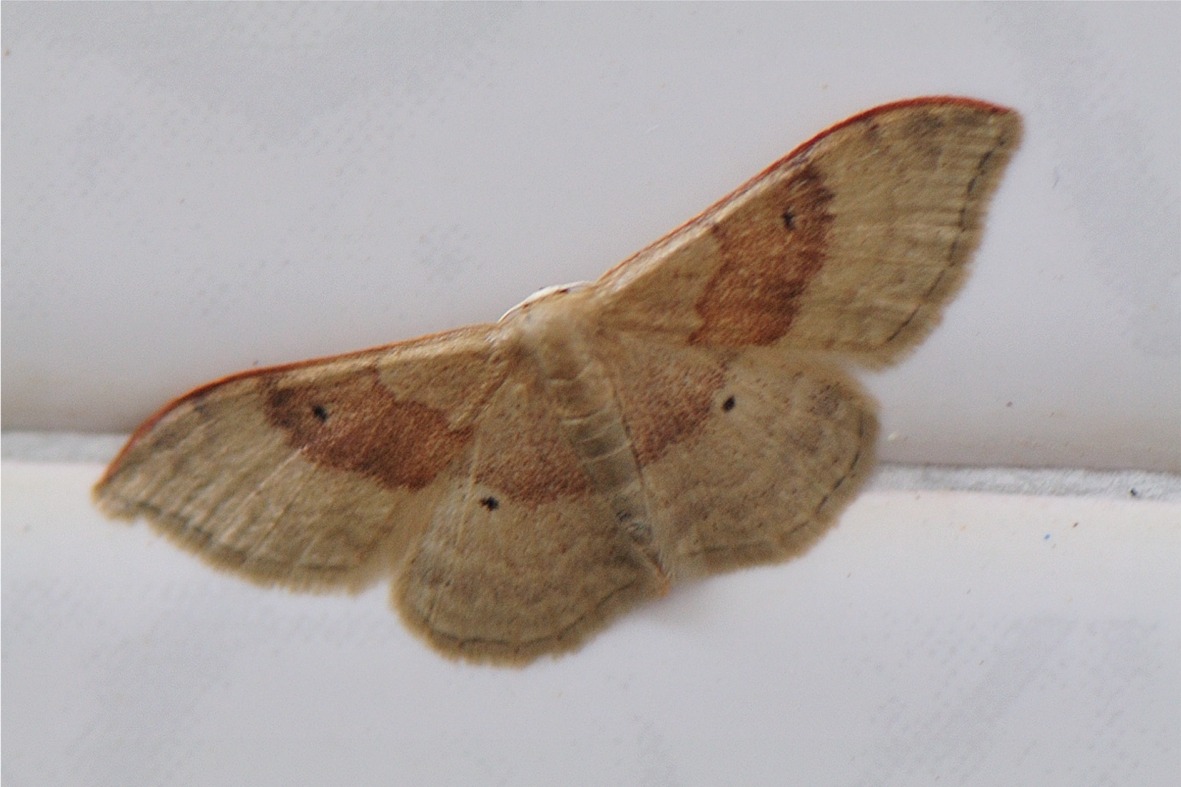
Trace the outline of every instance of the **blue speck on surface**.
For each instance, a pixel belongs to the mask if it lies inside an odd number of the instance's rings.
[[[1048,540],[1051,538],[1051,534],[1048,533],[1044,535],[1044,540]]]

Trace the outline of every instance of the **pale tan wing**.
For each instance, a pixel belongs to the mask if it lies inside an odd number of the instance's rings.
[[[697,218],[607,273],[599,282],[604,324],[617,330],[668,332],[700,346],[784,345],[799,349],[831,350],[871,365],[888,363],[927,334],[961,281],[966,263],[980,239],[985,209],[1020,135],[1020,117],[1010,110],[964,98],[926,98],[884,106],[847,120],[811,140]]]
[[[625,335],[606,350],[616,392],[640,467],[664,560],[678,578],[785,559],[811,545],[858,490],[871,467],[877,426],[872,403],[853,380],[834,366],[762,347],[739,352],[664,345]]]
[[[667,589],[667,580],[626,535],[604,498],[595,492],[577,456],[563,437],[535,376],[522,367],[520,376],[511,376],[493,396],[474,434],[469,468],[442,494],[427,530],[412,551],[393,589],[394,602],[410,627],[446,654],[476,660],[515,664],[572,649],[618,613]]]
[[[237,375],[196,390],[165,407],[135,433],[95,488],[96,503],[107,514],[125,518],[141,517],[206,560],[258,581],[298,587],[358,586],[389,565],[376,556],[403,550],[430,520],[435,503],[470,450],[476,415],[503,375],[491,365],[490,326],[476,326],[369,351]]]

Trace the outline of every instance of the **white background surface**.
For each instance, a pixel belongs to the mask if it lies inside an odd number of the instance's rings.
[[[387,605],[385,584],[356,598],[304,596],[264,590],[209,569],[148,530],[104,521],[87,503],[86,492],[101,466],[5,463],[3,474],[4,784],[11,785],[625,784],[630,785],[998,785],[1167,787],[1181,771],[1181,579],[1181,503],[871,490],[855,502],[834,530],[801,560],[685,585],[623,617],[575,654],[512,671],[444,661],[406,632]]]
[[[1013,106],[1027,117],[1026,142],[1004,179],[972,277],[940,329],[907,363],[869,380],[883,404],[884,457],[897,462],[1181,469],[1181,68],[1176,57],[1181,5],[878,5],[642,6],[5,4],[3,11],[3,427],[127,431],[165,400],[207,379],[243,368],[350,350],[497,316],[539,286],[590,278],[703,209],[796,145],[842,117],[886,101],[922,94],[965,94]]]
[[[1015,106],[1026,116],[1027,137],[999,192],[973,276],[941,327],[908,362],[869,381],[883,403],[884,457],[896,461],[1181,469],[1180,126],[1179,5],[825,6],[81,5],[3,5],[3,427],[125,431],[166,399],[209,378],[242,368],[352,349],[497,316],[540,285],[589,278],[673,228],[827,125],[879,103],[918,94],[960,93]],[[101,520],[86,496],[100,466],[3,464],[3,782],[7,784],[507,784],[1172,785],[1181,766],[1181,634],[1176,503],[870,492],[804,560],[689,585],[619,621],[576,654],[513,672],[444,662],[404,631],[379,587],[357,598],[301,596],[260,589],[209,570],[150,532]]]

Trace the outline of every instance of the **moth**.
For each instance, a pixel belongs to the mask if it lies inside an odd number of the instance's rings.
[[[363,351],[233,375],[198,388],[165,406],[138,428],[95,487],[96,505],[115,518],[140,518],[208,562],[260,583],[298,589],[360,589],[384,574],[392,577],[392,601],[408,626],[445,655],[515,665],[572,649],[618,614],[689,579],[795,556],[817,540],[862,484],[871,466],[877,426],[874,404],[844,368],[849,363],[875,368],[895,361],[928,333],[959,286],[982,231],[985,208],[1020,137],[1020,117],[1009,109],[966,98],[929,97],[888,104],[852,117],[813,138],[685,225],[606,272],[598,281],[542,289],[492,324],[475,325]]]

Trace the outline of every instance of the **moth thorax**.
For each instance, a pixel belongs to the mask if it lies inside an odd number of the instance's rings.
[[[535,301],[527,301],[501,319],[510,322],[515,331],[523,353],[535,363],[541,378],[570,380],[579,377],[591,357],[587,341],[587,328],[578,297],[559,290]]]

